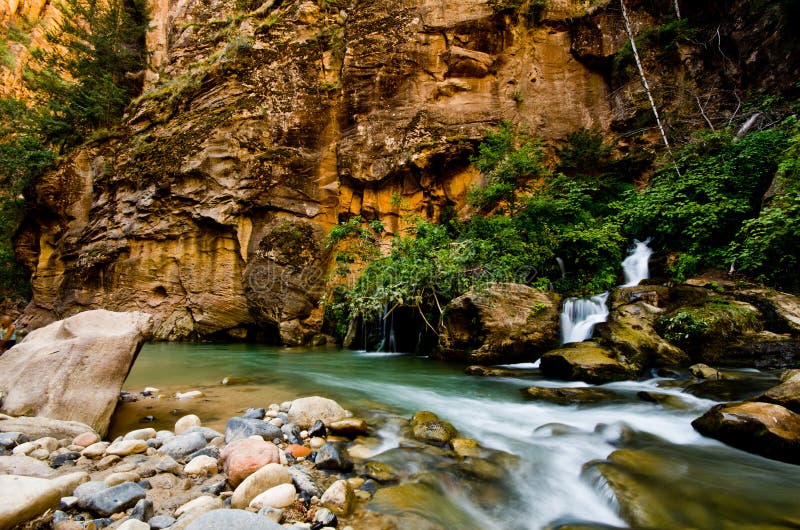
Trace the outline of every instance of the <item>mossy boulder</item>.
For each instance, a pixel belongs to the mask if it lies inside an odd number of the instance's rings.
[[[413,436],[416,440],[435,445],[443,446],[449,442],[459,434],[453,425],[446,421],[440,419],[434,413],[426,411],[422,411],[414,414],[411,421],[411,428]]]
[[[439,338],[438,353],[439,358],[481,364],[497,364],[535,360],[542,353],[556,346],[559,336],[560,296],[554,293],[537,291],[526,285],[511,283],[498,283],[460,296],[445,307],[443,315],[443,331]]]
[[[563,387],[553,388],[532,386],[522,390],[523,397],[530,400],[543,401],[561,405],[582,404],[589,404],[613,401],[622,399],[620,395],[612,391],[600,388],[584,387]]]
[[[639,375],[639,367],[629,363],[623,358],[618,357],[614,351],[595,342],[585,341],[586,342],[568,344],[561,348],[549,351],[541,357],[541,370],[545,376],[569,380],[581,380],[591,383],[603,383],[611,381],[635,378]]]

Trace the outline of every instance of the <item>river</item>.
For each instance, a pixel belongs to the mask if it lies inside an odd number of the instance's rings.
[[[200,388],[206,396],[198,400],[149,399],[121,406],[115,415],[112,434],[143,426],[171,428],[176,418],[189,412],[198,414],[208,426],[222,429],[227,418],[244,410],[305,395],[321,395],[335,399],[358,415],[377,419],[379,441],[374,458],[391,464],[410,480],[421,480],[429,493],[404,500],[375,498],[372,508],[404,516],[407,528],[421,528],[420,521],[448,529],[539,529],[586,522],[594,528],[625,527],[633,521],[656,521],[663,528],[800,528],[800,504],[797,499],[800,468],[745,453],[699,435],[689,424],[717,401],[685,392],[677,380],[659,378],[602,385],[620,395],[619,399],[594,405],[566,406],[524,400],[519,389],[529,386],[588,386],[543,379],[535,369],[520,377],[485,378],[464,375],[460,366],[413,356],[324,349],[298,351],[257,345],[156,343],[145,345],[123,388],[138,393],[146,386],[158,387],[163,395]],[[452,423],[462,435],[477,439],[482,446],[496,450],[492,463],[502,470],[502,486],[484,483],[462,470],[448,469],[400,447],[400,419],[420,410],[430,410]],[[743,371],[749,378],[743,396],[776,383],[775,375]],[[669,395],[667,405],[641,401],[636,395],[640,390]],[[601,470],[612,473],[625,492],[620,503]],[[620,449],[619,457],[612,464],[605,459]]]

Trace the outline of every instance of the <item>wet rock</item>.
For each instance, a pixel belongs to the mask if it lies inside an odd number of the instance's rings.
[[[176,519],[170,516],[162,515],[151,517],[147,522],[152,530],[160,530],[171,527],[176,523]]]
[[[232,530],[283,530],[282,526],[266,518],[247,511],[235,509],[218,509],[207,512],[190,523],[185,530],[217,530],[221,529]]]
[[[398,477],[398,473],[396,469],[388,463],[376,461],[372,461],[364,464],[363,475],[380,483],[387,483],[396,481]]]
[[[188,475],[207,475],[216,473],[218,468],[218,463],[217,459],[206,455],[202,455],[192,458],[184,467],[184,472]]]
[[[349,471],[353,466],[352,462],[344,456],[343,452],[332,443],[325,443],[318,451],[314,461],[315,466],[319,469],[338,471]]]
[[[327,434],[327,430],[324,423],[320,420],[316,420],[311,426],[308,430],[309,436],[314,437],[325,437]]]
[[[320,504],[329,509],[334,513],[344,515],[349,514],[352,509],[355,498],[354,493],[352,488],[346,480],[338,480],[329,487],[322,496],[320,500]]]
[[[466,293],[450,302],[443,310],[444,332],[440,335],[437,355],[445,359],[484,364],[495,364],[535,360],[537,354],[557,346],[559,333],[560,295],[537,291],[526,285],[510,283],[497,283],[480,290]]]
[[[316,484],[310,474],[303,468],[299,466],[293,466],[288,469],[291,479],[298,491],[311,497],[315,496],[318,497],[323,493]]]
[[[450,442],[454,452],[460,457],[479,457],[483,452],[476,440],[469,438],[454,438]]]
[[[304,429],[311,427],[315,421],[320,420],[327,426],[332,422],[344,419],[347,415],[346,411],[336,402],[330,399],[317,396],[312,396],[297,399],[291,402],[291,405],[288,411],[288,417],[289,421]]]
[[[146,498],[146,491],[137,484],[131,482],[127,482],[97,492],[87,497],[80,497],[79,505],[84,509],[103,516],[108,516],[125,510],[133,506],[140,500]]]
[[[752,399],[754,401],[777,404],[782,406],[800,415],[800,378],[796,377],[790,378],[785,382],[768,390]]]
[[[442,445],[446,444],[453,438],[457,436],[457,430],[448,422],[438,419],[428,421],[412,423],[412,430],[414,438],[420,441],[437,445]]]
[[[27,414],[80,422],[89,426],[101,435],[106,432],[119,395],[119,391],[142,344],[151,334],[153,323],[152,315],[139,312],[113,312],[100,309],[85,311],[33,331],[11,350],[0,357],[0,387],[6,390],[2,409],[9,414]],[[73,439],[79,432],[66,436],[55,437]],[[91,399],[87,399],[87,389],[91,389]]]
[[[234,417],[227,422],[225,430],[225,441],[227,443],[252,436],[259,436],[268,441],[271,441],[277,438],[282,439],[282,433],[281,429],[262,420]]]
[[[174,428],[174,435],[180,435],[184,434],[191,428],[196,427],[200,427],[202,424],[201,419],[197,415],[193,414],[189,414],[182,417],[176,421]]]
[[[152,500],[146,499],[140,499],[136,504],[129,515],[131,519],[135,519],[141,521],[149,521],[154,515],[154,506]]]
[[[522,390],[523,396],[528,399],[539,400],[562,405],[595,403],[619,401],[623,398],[617,393],[607,389],[588,387],[562,387],[554,388],[533,386]]]
[[[296,497],[296,490],[292,483],[278,485],[268,489],[259,494],[249,502],[249,507],[258,510],[262,509],[263,507],[284,508],[291,506],[294,502]]]
[[[287,468],[277,463],[270,463],[252,473],[237,486],[231,499],[231,505],[235,508],[246,508],[253,499],[261,493],[269,489],[282,484],[292,484],[292,478]]]
[[[639,399],[646,402],[655,403],[674,409],[689,409],[688,405],[678,396],[656,392],[643,391],[639,391],[636,395]]]
[[[476,365],[470,365],[463,372],[468,375],[486,377],[513,377],[513,378],[529,376],[533,372],[530,370],[517,370],[505,368],[499,368],[490,366]]]
[[[260,420],[265,417],[266,412],[264,408],[248,408],[242,416],[246,419],[255,419]]]
[[[230,443],[221,453],[220,459],[223,463],[223,468],[228,477],[229,482],[236,488],[245,478],[257,470],[271,463],[280,463],[280,452],[277,446],[260,438],[246,438]]]
[[[206,444],[206,440],[202,433],[196,432],[185,434],[170,439],[161,446],[159,452],[176,459],[182,458],[190,454],[203,448]]]
[[[708,379],[715,380],[724,378],[718,370],[707,365],[702,363],[692,365],[689,369],[691,374],[695,377],[701,379]]]
[[[713,407],[705,414],[692,422],[692,426],[702,434],[719,440],[729,445],[770,458],[794,464],[800,464],[800,415],[781,406],[769,403],[747,402],[721,404]]]
[[[370,432],[366,421],[359,418],[347,418],[347,419],[331,422],[330,429],[333,434],[350,438],[366,435]]]
[[[783,383],[800,382],[800,369],[789,369],[781,373],[780,380]]]
[[[628,379],[637,377],[638,369],[629,366],[615,358],[615,353],[609,349],[589,340],[584,342],[570,344],[558,349],[549,351],[541,357],[541,371],[548,377],[571,380],[581,380],[591,383],[603,383],[611,381]]]
[[[106,454],[120,456],[125,456],[133,454],[144,453],[146,452],[148,447],[145,441],[136,439],[134,440],[124,440],[112,443],[106,450]]]

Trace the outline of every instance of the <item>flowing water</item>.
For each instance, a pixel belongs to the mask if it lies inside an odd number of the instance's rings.
[[[187,389],[202,389],[207,396],[199,400],[151,399],[120,406],[111,429],[117,433],[143,425],[138,420],[148,415],[156,417],[146,425],[169,429],[179,415],[194,412],[210,426],[222,429],[227,418],[247,408],[313,394],[331,397],[372,422],[380,439],[373,442],[374,459],[392,464],[412,483],[380,490],[370,507],[400,516],[400,528],[493,529],[538,529],[582,521],[625,528],[631,501],[639,512],[651,514],[656,528],[799,528],[800,506],[796,498],[800,467],[765,460],[700,436],[689,424],[715,402],[683,392],[676,380],[660,379],[603,385],[620,397],[599,405],[561,406],[524,400],[519,390],[528,386],[588,386],[547,380],[534,369],[521,378],[477,378],[464,375],[459,367],[419,357],[326,349],[299,351],[253,345],[200,345],[161,343],[145,345],[124,387],[137,392],[148,386],[159,387],[164,395]],[[473,437],[493,452],[472,468],[447,466],[440,453],[402,449],[402,419],[419,410],[430,410],[454,424],[462,436]],[[643,402],[635,396],[640,391],[663,394],[662,404]],[[609,483],[626,484],[627,498],[617,501]],[[771,374],[747,374],[764,387],[776,382]],[[474,479],[481,464],[488,467],[493,479]],[[611,463],[604,459],[620,448],[620,458]]]
[[[632,287],[636,286],[643,280],[649,278],[649,259],[653,251],[648,245],[650,239],[643,241],[634,240],[634,247],[628,257],[622,263],[623,271],[625,278],[625,284],[621,287]]]
[[[560,318],[561,324],[562,344],[585,341],[591,338],[595,325],[606,321],[609,314],[609,310],[606,304],[609,293],[605,292],[587,299],[569,298],[565,300]]]

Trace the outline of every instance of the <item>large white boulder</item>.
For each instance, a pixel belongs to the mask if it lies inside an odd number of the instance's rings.
[[[76,421],[89,425],[100,435],[105,435],[123,383],[144,341],[151,336],[153,324],[151,315],[139,312],[115,312],[92,309],[33,331],[20,342],[0,357],[0,387],[5,393],[2,404],[2,411],[13,416],[43,416],[54,419]]]

